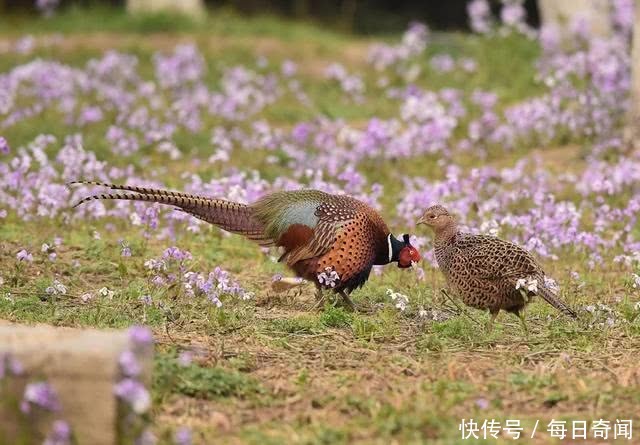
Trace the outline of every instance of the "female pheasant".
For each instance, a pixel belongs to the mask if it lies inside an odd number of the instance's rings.
[[[454,217],[442,206],[436,205],[428,208],[417,223],[429,225],[435,232],[435,254],[438,264],[451,288],[458,293],[466,305],[481,309],[488,309],[492,315],[490,323],[490,327],[501,309],[515,314],[520,318],[526,331],[526,326],[521,312],[533,296],[538,295],[561,312],[576,319],[576,313],[565,303],[559,299],[548,283],[549,279],[531,254],[516,244],[491,236],[470,234],[459,231]]]
[[[376,211],[364,203],[352,197],[330,194],[315,190],[284,191],[272,193],[249,205],[197,195],[141,187],[82,181],[76,183],[102,186],[132,193],[111,193],[95,195],[82,199],[74,207],[91,200],[109,199],[155,202],[174,206],[183,211],[230,232],[242,235],[262,246],[278,246],[283,248],[284,252],[278,261],[283,261],[300,277],[315,283],[321,297],[323,288],[329,288],[340,294],[350,309],[353,305],[348,295],[366,282],[373,266],[397,262],[399,268],[408,268],[420,260],[419,252],[409,243],[409,235],[404,235],[400,241],[391,234],[386,224]]]

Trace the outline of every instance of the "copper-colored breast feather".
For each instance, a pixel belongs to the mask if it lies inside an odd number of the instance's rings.
[[[320,273],[328,267],[336,271],[340,278],[340,287],[356,287],[364,283],[352,281],[367,278],[376,257],[376,249],[379,242],[378,238],[379,230],[372,225],[368,215],[360,213],[351,221],[343,226],[337,236],[332,249],[318,259],[316,273]]]

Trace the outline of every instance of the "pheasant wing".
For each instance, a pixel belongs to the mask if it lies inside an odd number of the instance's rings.
[[[467,267],[481,278],[489,280],[510,279],[515,280],[539,273],[542,270],[531,254],[516,244],[495,237],[479,235],[471,237],[463,243]]]
[[[292,264],[302,260],[321,256],[327,253],[334,245],[341,229],[353,221],[357,216],[358,210],[350,206],[340,205],[341,203],[330,200],[322,203],[317,207],[314,214],[319,219],[313,231],[313,235],[308,243],[291,252],[287,258],[287,263]]]

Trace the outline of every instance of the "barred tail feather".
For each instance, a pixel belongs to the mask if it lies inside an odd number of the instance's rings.
[[[214,199],[197,195],[131,186],[127,186],[92,182],[76,182],[82,184],[99,185],[111,188],[113,190],[127,190],[136,193],[113,193],[99,194],[87,197],[81,200],[72,207],[75,208],[91,200],[125,200],[151,202],[174,206],[180,210],[232,233],[240,234],[264,246],[270,245],[274,242],[265,236],[263,226],[252,214],[250,209],[247,205],[221,199]]]
[[[572,309],[563,301],[559,298],[552,292],[544,286],[538,286],[538,295],[561,312],[568,316],[572,318],[578,318],[577,313]]]
[[[133,186],[118,184],[106,183],[95,181],[72,181],[66,185],[90,185],[106,187],[112,190],[117,190],[128,191],[142,194],[185,197],[200,198],[202,197],[186,193],[137,186]]]

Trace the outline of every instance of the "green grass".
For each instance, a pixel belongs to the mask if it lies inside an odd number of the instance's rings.
[[[347,39],[338,32],[311,23],[287,21],[274,15],[267,14],[244,18],[224,8],[210,9],[203,20],[195,20],[189,17],[174,13],[158,13],[139,15],[126,13],[124,9],[118,9],[103,7],[98,4],[87,8],[76,5],[64,8],[51,17],[40,17],[32,15],[6,15],[0,25],[0,32],[10,34],[25,34],[61,33],[67,35],[102,32],[113,33],[121,32],[145,34],[152,33],[168,33],[172,34],[199,33],[228,37],[247,36],[273,37],[289,41],[298,41],[303,38],[330,44]]]
[[[194,363],[184,366],[179,364],[174,355],[167,353],[161,353],[156,356],[154,370],[154,379],[153,384],[154,394],[159,398],[166,397],[171,394],[178,394],[199,399],[210,400],[229,397],[245,398],[258,395],[264,392],[256,380],[242,373],[217,367],[210,367],[200,366]]]
[[[538,300],[526,312],[530,335],[525,336],[516,317],[502,313],[491,333],[485,327],[489,315],[467,308],[463,314],[438,292],[445,284],[438,270],[427,267],[425,282],[417,282],[413,274],[390,267],[352,295],[360,311],[348,313],[331,299],[315,310],[312,285],[276,295],[270,288],[272,274],[286,271],[249,242],[208,228],[197,234],[179,230],[175,242],[143,239],[140,228],[118,219],[67,223],[61,220],[20,221],[11,213],[0,226],[0,318],[18,322],[121,329],[138,322],[150,325],[158,341],[153,386],[155,430],[166,443],[180,424],[194,427],[196,443],[302,444],[391,443],[461,443],[458,428],[461,419],[520,419],[526,428],[556,418],[583,420],[635,416],[640,399],[637,371],[640,319],[633,307],[631,282],[617,269],[602,277],[589,273],[586,256],[571,251],[559,252],[564,261],[544,265],[562,283],[570,283],[569,270],[578,270],[587,283],[581,288],[567,284],[565,299],[576,306],[598,301],[612,305],[627,321],[606,329],[597,327],[601,319],[566,320]],[[10,16],[0,24],[0,36],[14,38],[27,31],[39,38],[50,32],[63,32],[66,44],[38,50],[31,56],[9,54],[0,58],[0,73],[40,56],[79,66],[110,48],[137,54],[142,77],[152,78],[154,51],[170,51],[179,37],[197,42],[209,65],[207,85],[215,86],[223,69],[238,63],[254,67],[257,55],[266,54],[273,68],[289,57],[300,64],[300,80],[316,108],[306,109],[287,96],[258,116],[285,132],[296,122],[314,117],[318,110],[360,127],[374,116],[396,116],[399,105],[382,97],[375,88],[377,76],[365,64],[368,41],[317,26],[268,17],[239,18],[224,11],[214,11],[204,23],[161,17],[138,18],[112,11],[71,9],[49,20]],[[460,34],[435,34],[421,64],[424,74],[417,83],[427,89],[494,90],[508,104],[541,92],[532,75],[538,49],[532,41],[513,36],[506,39],[479,38]],[[17,149],[44,131],[60,138],[75,130],[82,134],[86,147],[115,166],[132,163],[137,174],[165,167],[165,184],[180,190],[182,172],[199,173],[204,180],[220,175],[222,171],[205,163],[195,168],[188,160],[208,157],[210,128],[229,124],[210,119],[197,134],[179,133],[175,139],[185,158],[173,163],[147,149],[126,160],[113,156],[103,137],[111,120],[79,129],[67,127],[59,113],[50,110],[40,118],[8,128],[3,134]],[[160,256],[171,243],[193,253],[192,269],[207,272],[219,264],[233,273],[243,286],[256,293],[252,301],[238,301],[225,295],[220,309],[171,287],[159,290],[152,285],[143,261]],[[362,169],[370,180],[384,184],[382,203],[395,234],[401,230],[393,213],[406,176],[420,175],[436,181],[445,175],[434,155],[395,162],[366,162]],[[333,60],[364,76],[368,99],[366,107],[345,101],[337,86],[322,80],[322,68]],[[443,52],[476,58],[479,68],[475,75],[435,73],[429,66],[430,56]],[[231,163],[243,169],[259,168],[264,178],[271,179],[288,172],[285,163],[265,164],[265,153],[235,149]],[[490,152],[487,165],[512,166],[529,152],[525,146],[510,152]],[[41,245],[63,235],[57,262],[51,263],[39,253]],[[410,307],[404,312],[397,311],[386,294],[387,287],[410,296]],[[43,291],[56,278],[69,288],[69,295],[52,299]],[[105,286],[116,292],[113,299],[98,297],[84,303],[79,296]],[[196,362],[183,368],[177,361],[177,350],[199,350]],[[567,163],[578,172],[582,161],[579,150],[563,147]],[[438,322],[419,316],[419,307],[439,310],[449,318]],[[14,255],[24,247],[36,256],[32,264],[18,265]],[[466,171],[478,166],[478,159],[469,156],[455,160]],[[124,237],[132,247],[133,257],[121,258],[119,241]],[[566,166],[549,159],[551,173]],[[154,303],[147,307],[138,298],[150,294]],[[94,229],[101,233],[101,241],[93,238]],[[544,162],[547,147],[539,151]],[[547,443],[543,435],[533,442]]]

